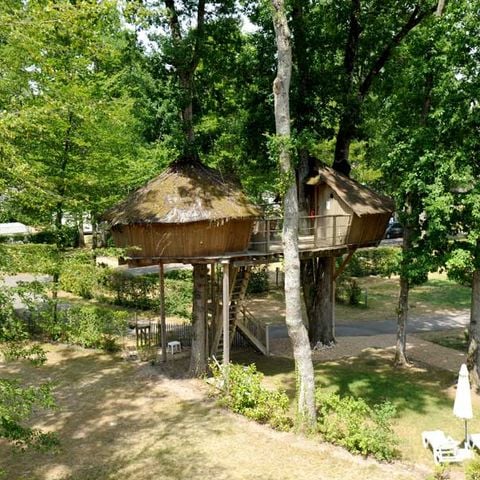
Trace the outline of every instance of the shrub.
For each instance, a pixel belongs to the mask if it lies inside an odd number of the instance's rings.
[[[31,244],[0,244],[0,269],[10,274],[21,273],[50,274],[56,271],[59,261],[59,255],[55,245]]]
[[[362,291],[357,281],[353,278],[345,277],[341,275],[337,282],[335,290],[335,296],[336,300],[340,303],[345,303],[351,305],[359,305],[361,300]]]
[[[90,348],[99,348],[110,352],[117,351],[119,348],[117,341],[118,337],[124,334],[127,327],[128,319],[128,313],[121,311],[114,311],[107,309],[94,306],[82,306],[78,307],[73,307],[61,313],[62,336],[68,342]]]
[[[251,272],[247,289],[247,293],[251,294],[255,294],[268,292],[269,288],[268,273],[267,267],[254,267]]]
[[[60,274],[60,288],[64,290],[87,299],[90,299],[98,295],[100,287],[106,283],[106,278],[111,274],[111,270],[105,267],[100,267],[95,264],[93,258],[92,251],[86,250],[73,250],[66,254],[61,265]]]
[[[477,459],[470,462],[469,463],[466,468],[465,475],[466,480],[480,480],[480,460]]]
[[[266,389],[261,383],[264,375],[257,371],[254,364],[247,366],[235,364],[229,364],[227,371],[227,378],[225,383],[224,374],[225,370],[215,365],[211,366],[212,372],[217,385],[223,385],[219,391],[220,403],[224,406],[235,412],[261,423],[267,423],[276,429],[287,430],[292,427],[293,423],[291,419],[287,414],[289,406],[289,400],[287,396],[284,392],[277,390],[274,391]]]
[[[343,446],[352,453],[358,453],[366,456],[371,455],[377,459],[389,461],[399,456],[396,446],[398,442],[391,427],[391,421],[396,412],[394,407],[390,402],[385,402],[372,408],[361,398],[354,398],[349,396],[341,397],[336,394],[325,394],[317,391],[318,418],[317,419],[319,432],[323,435],[326,441]]]
[[[357,251],[355,252],[345,270],[345,276],[362,277],[372,275],[377,275],[385,277],[388,277],[397,272],[401,253],[401,249],[393,247],[382,247],[374,249]]]
[[[106,287],[115,295],[115,304],[142,309],[158,309],[159,305],[159,280],[158,275],[152,274],[137,276],[126,275],[121,272],[113,272],[108,277],[106,281]],[[181,270],[174,270],[169,272],[165,276],[165,309],[167,315],[174,315],[185,318],[190,318],[192,297],[192,275],[191,271]]]

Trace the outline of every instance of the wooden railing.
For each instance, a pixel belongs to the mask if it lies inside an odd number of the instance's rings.
[[[270,347],[269,324],[264,324],[258,321],[247,308],[243,305],[240,310],[240,314],[237,318],[237,327],[241,329],[256,346],[264,355],[269,355]]]
[[[346,244],[350,228],[351,220],[351,215],[341,214],[343,215],[319,215],[299,218],[299,250],[305,250],[318,249],[344,245]],[[270,253],[276,253],[282,250],[282,237],[283,217],[279,216],[269,216],[257,220],[255,224],[249,248],[249,250]]]

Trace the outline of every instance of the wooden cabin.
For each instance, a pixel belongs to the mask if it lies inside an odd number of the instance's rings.
[[[185,258],[219,256],[234,252],[245,252],[248,246],[255,218],[261,214],[258,208],[249,201],[242,191],[239,185],[219,172],[198,162],[189,163],[178,161],[165,170],[162,174],[153,179],[110,210],[104,216],[110,224],[114,242],[118,247],[127,248],[130,263],[138,265],[158,264],[159,259]]]
[[[383,239],[385,231],[394,208],[393,202],[390,198],[378,194],[354,180],[326,166],[318,167],[317,174],[307,179],[307,186],[309,186],[309,198],[312,212],[319,220],[316,232],[317,236],[328,239],[337,244],[344,244],[348,246],[365,246],[376,245]]]
[[[375,246],[383,239],[385,231],[394,208],[393,201],[389,198],[378,194],[354,180],[326,166],[321,166],[307,179],[305,188],[307,196],[307,203],[308,215],[299,218],[299,249],[303,252],[315,252],[319,254],[323,251],[329,256],[336,251],[361,247]],[[281,237],[282,219],[276,215],[265,215],[263,219],[255,224],[250,250],[274,253],[282,252]]]

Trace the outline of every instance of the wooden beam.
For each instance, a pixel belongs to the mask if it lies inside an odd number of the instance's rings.
[[[161,261],[159,264],[160,296],[160,307],[161,329],[161,339],[162,357],[162,361],[165,362],[167,361],[167,351],[166,330],[165,307],[165,299],[164,276],[164,271],[163,264]]]
[[[342,274],[352,257],[356,250],[356,247],[350,250],[349,250],[348,254],[334,274],[333,279],[335,280],[334,281]]]
[[[229,262],[223,262],[223,330],[223,365],[228,365],[230,360],[230,348],[229,327],[230,293],[230,266]]]

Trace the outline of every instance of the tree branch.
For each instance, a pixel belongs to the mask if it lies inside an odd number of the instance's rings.
[[[362,30],[361,26],[359,22],[359,17],[361,9],[360,0],[352,0],[352,7],[350,15],[350,25],[345,52],[344,62],[344,66],[347,76],[351,77],[353,73],[358,49],[359,38]]]
[[[169,26],[171,30],[173,39],[178,43],[182,40],[182,36],[178,14],[175,7],[174,0],[165,0],[165,5],[168,11],[168,20]]]
[[[201,57],[200,52],[203,44],[203,40],[205,29],[205,0],[199,0],[198,4],[197,17],[197,26],[195,35],[196,35],[194,48],[192,58],[190,65],[190,71],[193,72],[195,71],[197,67]]]
[[[437,10],[437,5],[427,10],[420,12],[418,5],[414,10],[405,24],[395,35],[391,40],[384,48],[370,70],[360,86],[359,93],[362,98],[367,94],[375,77],[377,77],[379,73],[390,57],[394,48],[398,46],[409,32],[426,18]]]

